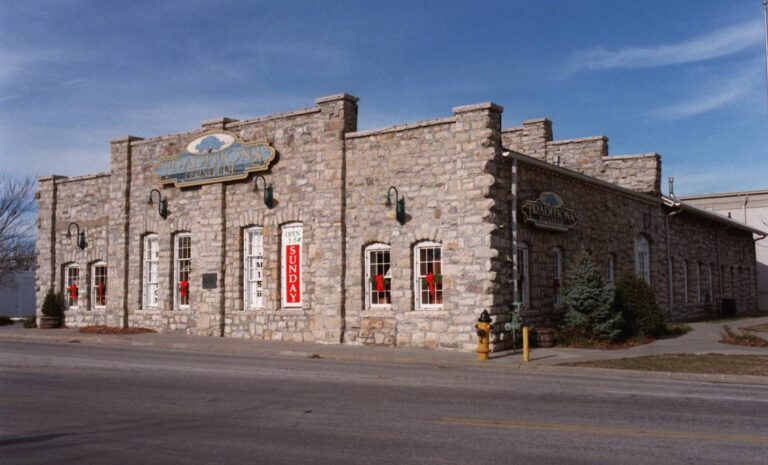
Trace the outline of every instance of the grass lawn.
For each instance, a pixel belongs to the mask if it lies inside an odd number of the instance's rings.
[[[768,376],[768,355],[734,355],[712,354],[701,355],[683,354],[665,354],[612,360],[605,360],[586,362],[579,362],[563,364],[563,366],[579,366],[647,371],[657,371],[708,374],[753,375]]]

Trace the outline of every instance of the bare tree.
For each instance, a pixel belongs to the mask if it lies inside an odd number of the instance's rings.
[[[0,176],[0,286],[13,284],[13,277],[16,272],[34,269],[35,257],[35,246],[33,236],[34,218],[32,214],[36,208],[34,197],[35,183],[34,179],[28,178],[21,180],[17,180],[7,176]]]

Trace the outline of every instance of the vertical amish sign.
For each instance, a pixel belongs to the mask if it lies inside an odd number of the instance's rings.
[[[302,225],[298,223],[283,225],[282,230],[282,303],[283,307],[302,307],[302,297],[301,292],[302,286],[301,259],[302,235]]]

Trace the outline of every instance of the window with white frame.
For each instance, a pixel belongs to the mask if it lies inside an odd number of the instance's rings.
[[[614,286],[615,282],[615,254],[609,254],[607,260],[607,285]]]
[[[189,308],[190,298],[191,252],[191,235],[188,233],[180,233],[175,236],[174,255],[175,261],[174,272],[175,284],[174,301],[175,303],[174,308],[178,309]]]
[[[80,291],[79,293],[80,283],[80,267],[76,264],[72,264],[65,267],[64,280],[65,287],[67,308],[77,309],[79,306]]]
[[[684,303],[689,303],[688,274],[688,264],[687,260],[682,260],[682,273],[683,289]]]
[[[377,243],[369,246],[365,248],[365,288],[367,308],[389,307],[391,304],[391,249],[389,245]]]
[[[414,291],[417,309],[438,308],[442,308],[443,298],[442,253],[442,248],[441,244],[433,242],[421,242],[414,247]]]
[[[264,267],[263,246],[263,229],[260,227],[252,227],[244,230],[244,304],[246,309],[256,309],[263,308],[263,300],[264,278],[263,271]]]
[[[562,262],[563,256],[562,250],[558,247],[552,250],[552,278],[554,297],[554,302],[557,304],[562,302],[562,288],[563,266]]]
[[[93,264],[91,268],[91,301],[94,308],[104,308],[106,305],[107,279],[107,263],[100,261]]]
[[[519,243],[517,246],[517,297],[522,305],[525,306],[529,305],[529,295],[530,291],[529,274],[529,250],[527,244],[523,243]]]
[[[143,246],[143,271],[142,294],[142,303],[144,309],[157,308],[158,304],[159,274],[159,243],[157,234],[151,234],[144,237]]]
[[[646,283],[650,284],[650,249],[648,241],[644,236],[640,235],[635,239],[635,272],[637,276],[643,279]]]

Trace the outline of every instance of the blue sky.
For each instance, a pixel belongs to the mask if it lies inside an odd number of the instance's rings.
[[[504,127],[517,126],[524,119],[547,117],[553,120],[556,139],[608,135],[612,154],[659,152],[663,157],[664,177],[675,176],[677,194],[768,188],[768,124],[761,0],[697,1],[524,0],[508,1],[142,1],[65,1],[3,0],[0,13],[0,172],[18,175],[77,175],[109,170],[109,139],[128,134],[149,137],[197,128],[203,120],[223,116],[242,119],[312,106],[316,97],[345,91],[360,97],[360,130],[449,115],[453,106],[488,101],[504,105]]]

